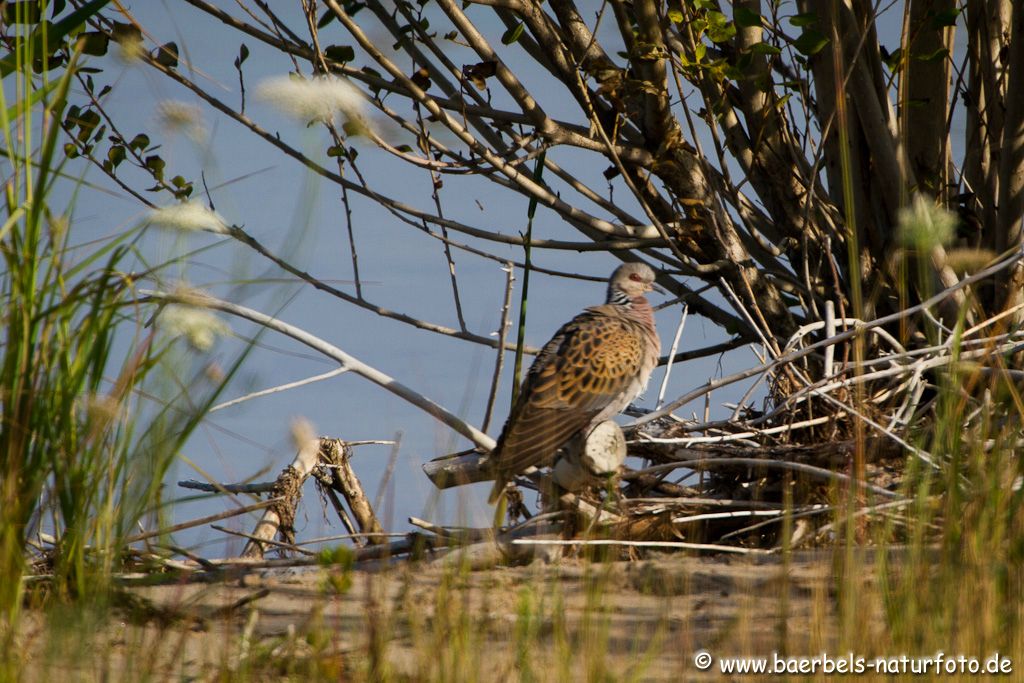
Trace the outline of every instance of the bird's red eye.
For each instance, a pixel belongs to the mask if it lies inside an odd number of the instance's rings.
[[[630,279],[637,282],[641,282],[642,280],[641,276],[636,273],[634,273],[629,276],[629,280]]]

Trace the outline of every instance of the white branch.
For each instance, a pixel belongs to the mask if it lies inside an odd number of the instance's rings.
[[[285,391],[327,379],[343,373],[347,372],[349,368],[341,367],[325,373],[258,391],[223,402],[213,407],[209,411],[210,413],[256,398]]]
[[[189,305],[217,310],[251,321],[290,337],[335,360],[345,368],[367,379],[428,413],[480,447],[489,450],[493,449],[495,441],[441,406],[386,374],[362,362],[333,345],[301,329],[257,311],[204,294],[192,293],[185,295],[146,290],[140,290],[140,294],[155,300]]]

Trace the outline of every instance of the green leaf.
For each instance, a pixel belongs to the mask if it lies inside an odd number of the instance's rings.
[[[171,184],[180,189],[186,186],[188,183],[184,177],[180,175],[176,175],[170,180]]]
[[[903,58],[903,47],[898,48],[890,54],[884,46],[880,46],[880,51],[883,61],[892,72],[896,72],[900,66]]]
[[[333,61],[341,63],[346,63],[355,60],[355,51],[353,47],[349,45],[332,45],[327,47],[324,51],[325,56]]]
[[[179,54],[178,47],[175,42],[169,42],[155,49],[151,56],[156,63],[169,69],[175,69],[178,65],[178,56]]]
[[[317,23],[317,28],[322,29],[328,25],[337,18],[332,10],[328,9],[320,18]]]
[[[944,60],[949,54],[948,48],[940,48],[930,53],[916,54],[912,56],[916,61],[925,62],[932,62]]]
[[[74,123],[78,126],[79,130],[76,136],[80,142],[86,142],[100,122],[100,118],[99,114],[92,110],[86,110],[80,114],[74,119]]]
[[[932,28],[938,30],[946,27],[955,26],[962,9],[957,8],[950,9],[935,13],[931,20],[931,24]]]
[[[739,54],[735,60],[735,62],[732,66],[735,70],[735,75],[729,76],[732,78],[738,78],[746,76],[751,66],[753,60],[753,56],[751,52],[747,51]]]
[[[239,50],[239,54],[234,61],[234,65],[236,69],[240,69],[241,65],[246,61],[250,53],[248,47],[243,43],[242,43]]]
[[[505,31],[501,38],[501,42],[506,45],[510,45],[516,43],[523,34],[525,26],[523,22],[519,22],[518,24]]]
[[[644,61],[659,61],[665,58],[666,54],[663,46],[656,44],[637,40],[634,44],[632,58],[633,60]]]
[[[365,126],[358,121],[349,120],[344,122],[342,127],[345,134],[350,137],[365,135],[367,131]]]
[[[24,24],[26,25],[39,23],[42,19],[41,4],[38,0],[23,0],[16,2],[7,2],[3,7],[0,16],[5,24],[13,25],[16,24]]]
[[[487,86],[486,79],[494,76],[496,73],[497,61],[487,61],[476,64],[464,66],[463,71],[463,76],[470,81],[480,90],[485,90]]]
[[[124,146],[120,145],[113,145],[108,151],[107,157],[111,163],[113,168],[115,168],[121,164],[126,158],[126,154]]]
[[[734,11],[734,20],[736,25],[743,28],[755,27],[759,27],[763,25],[763,19],[760,14],[745,7],[736,7]]]
[[[36,55],[49,51],[44,48],[50,45],[59,45],[63,39],[79,28],[86,20],[94,15],[110,2],[110,0],[91,0],[64,18],[41,30],[42,26],[37,26],[28,39],[35,43],[33,51]],[[18,61],[16,52],[18,48],[16,47],[14,52],[10,53],[0,61],[0,78],[6,77],[17,68]],[[45,47],[43,43],[44,34],[47,42]]]
[[[145,166],[157,180],[163,180],[163,175],[166,163],[162,158],[157,155],[152,155],[144,159],[144,164]]]
[[[714,11],[710,11],[706,13],[707,29],[707,36],[712,42],[720,44],[728,41],[735,36],[736,30],[735,24],[728,20],[726,16],[720,12]]]
[[[141,43],[143,38],[140,28],[134,24],[114,21],[112,24],[111,35],[114,41],[120,44],[134,44]]]
[[[681,10],[675,9],[669,9],[667,15],[670,21],[677,24],[681,24],[684,20],[684,16]]]
[[[78,40],[78,49],[84,54],[94,56],[103,56],[107,53],[109,45],[109,37],[106,33],[95,31],[97,32],[85,32],[79,35]]]
[[[822,33],[814,29],[806,29],[798,38],[793,41],[793,46],[801,53],[806,56],[811,56],[819,52],[829,43],[829,39]]]
[[[137,134],[127,145],[132,149],[142,153],[150,144],[150,138],[145,134]]]
[[[363,66],[360,70],[368,75],[378,78],[381,78],[381,73],[371,68]],[[367,87],[375,94],[379,93],[380,85],[367,83]]]
[[[815,13],[809,12],[793,15],[788,20],[792,26],[801,28],[813,25],[819,20]]]
[[[45,59],[39,58],[34,59],[32,63],[32,71],[37,74],[56,69],[64,65],[65,61],[65,55],[61,54],[49,54]],[[59,45],[53,46],[53,50],[59,50],[63,46]]]
[[[774,45],[764,42],[758,42],[750,46],[750,51],[755,54],[762,55],[777,55],[781,53],[781,49]]]

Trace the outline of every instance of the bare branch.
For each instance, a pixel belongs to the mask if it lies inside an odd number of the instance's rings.
[[[493,439],[470,425],[441,406],[382,372],[365,364],[333,345],[303,330],[260,312],[207,295],[195,293],[184,295],[148,290],[140,290],[143,296],[155,301],[184,304],[217,310],[246,319],[290,337],[337,361],[343,366],[426,412],[485,450],[493,449],[495,443]]]

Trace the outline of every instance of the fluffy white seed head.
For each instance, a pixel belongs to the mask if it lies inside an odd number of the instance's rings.
[[[203,121],[201,109],[197,106],[183,102],[172,100],[165,100],[157,105],[157,121],[159,126],[172,133],[183,133],[196,142],[203,142],[206,138],[206,129]]]
[[[916,194],[911,205],[900,209],[898,216],[899,233],[902,243],[906,246],[927,249],[948,244],[952,241],[958,218],[952,213],[938,206],[929,198],[920,194]]]
[[[230,333],[230,327],[208,310],[180,304],[169,304],[163,308],[158,319],[158,325],[166,332],[172,336],[185,338],[191,346],[200,351],[205,352],[211,349],[218,336],[225,336]]]
[[[226,221],[217,213],[198,201],[189,201],[169,205],[151,211],[148,219],[150,223],[162,228],[187,232],[206,231],[219,234],[228,234]]]
[[[257,97],[273,106],[283,113],[304,122],[315,121],[330,122],[336,114],[342,113],[351,120],[359,119],[363,115],[366,108],[366,99],[358,89],[346,80],[335,77],[319,77],[311,79],[301,79],[290,76],[278,76],[263,81],[256,90]]]

